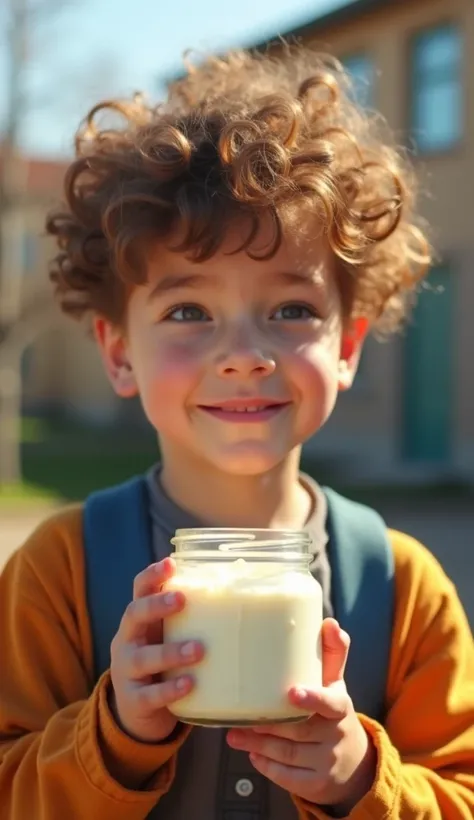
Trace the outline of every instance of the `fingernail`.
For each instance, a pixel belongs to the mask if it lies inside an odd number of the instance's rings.
[[[175,683],[176,689],[182,691],[188,688],[189,688],[189,678],[184,677],[180,677],[176,679]]]
[[[164,597],[164,601],[165,605],[170,606],[176,603],[176,594],[172,592],[168,592],[170,593],[166,593]]]
[[[188,642],[182,646],[180,650],[180,654],[184,657],[189,658],[194,657],[198,650],[198,644],[195,642]]]
[[[303,700],[307,698],[308,694],[307,690],[301,687],[295,687],[294,692],[295,696],[300,699]]]

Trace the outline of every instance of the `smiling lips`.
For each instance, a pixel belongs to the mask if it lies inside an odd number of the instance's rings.
[[[227,421],[237,423],[251,423],[267,421],[273,418],[284,409],[290,405],[290,401],[281,401],[262,398],[246,398],[224,401],[217,404],[207,405],[199,405],[199,409],[223,421]]]

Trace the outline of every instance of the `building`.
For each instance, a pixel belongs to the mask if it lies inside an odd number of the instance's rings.
[[[380,110],[401,142],[413,148],[415,162],[430,193],[422,207],[430,224],[440,260],[428,280],[441,292],[424,292],[409,326],[402,336],[388,343],[370,342],[364,354],[360,374],[352,390],[342,397],[331,420],[310,447],[340,462],[343,468],[371,478],[474,478],[474,320],[474,211],[472,200],[474,189],[474,3],[470,0],[356,0],[291,32],[278,32],[287,40],[297,39],[314,48],[335,53],[353,75],[361,104]],[[277,39],[269,45],[276,49],[282,46]]]

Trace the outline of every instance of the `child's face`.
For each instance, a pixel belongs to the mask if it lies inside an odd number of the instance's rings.
[[[228,250],[236,247],[238,236],[233,235],[224,249],[205,263],[195,263],[159,244],[150,256],[148,283],[133,290],[128,303],[126,336],[103,320],[96,321],[96,332],[111,380],[119,396],[139,394],[147,417],[158,432],[164,457],[198,459],[230,474],[258,474],[270,470],[317,431],[331,414],[339,388],[350,386],[357,363],[360,340],[343,337],[341,303],[333,267],[335,259],[322,239],[283,243],[277,255],[269,261],[254,261],[244,252],[229,256]]]

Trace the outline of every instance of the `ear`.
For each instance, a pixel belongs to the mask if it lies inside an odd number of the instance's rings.
[[[123,330],[102,317],[96,316],[93,322],[93,331],[104,365],[107,375],[116,394],[123,398],[131,398],[138,394],[138,390],[132,366],[128,356],[126,341]]]
[[[340,392],[347,390],[352,386],[357,370],[364,342],[369,329],[368,319],[360,319],[356,319],[348,329],[344,331],[341,343],[341,351],[339,363],[339,380],[338,384]]]

